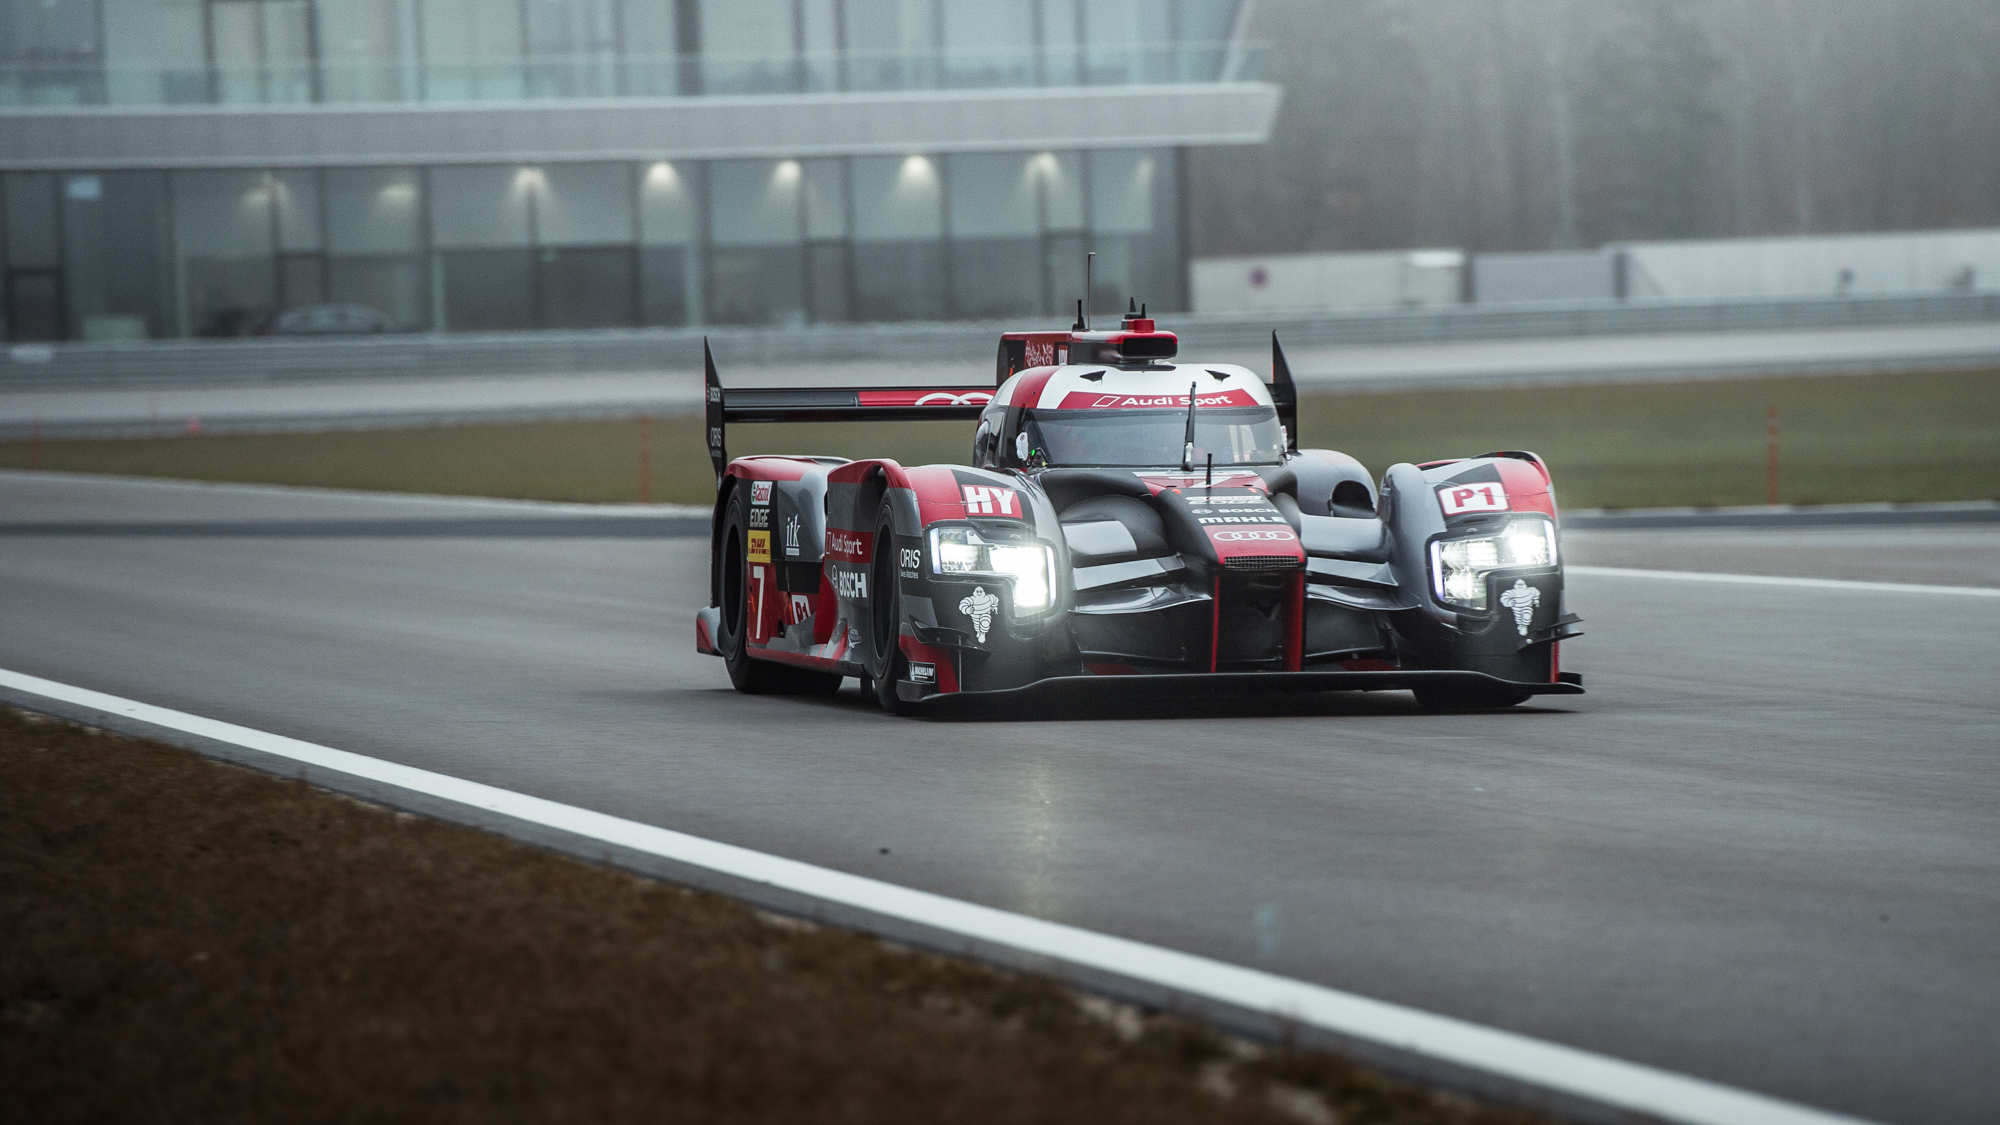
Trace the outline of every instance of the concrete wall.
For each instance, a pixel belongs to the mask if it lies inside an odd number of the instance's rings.
[[[1430,307],[1460,303],[1464,255],[1455,249],[1377,253],[1309,254],[1210,258],[1193,261],[1190,268],[1192,306],[1196,312],[1231,312]]]
[[[2000,291],[2000,229],[1739,240],[1628,243],[1621,246],[1629,258],[1629,297],[1705,298],[1915,294],[1960,291]]]
[[[1197,312],[1419,308],[1458,303],[1463,292],[1480,305],[1658,299],[1712,301],[2000,292],[2000,229],[1758,239],[1622,243],[1586,251],[1463,254],[1455,250],[1205,258],[1191,262],[1193,305]],[[1470,283],[1460,289],[1460,270],[1470,269]]]
[[[1484,304],[1547,301],[1607,300],[1616,296],[1616,258],[1612,252],[1597,250],[1478,254],[1472,258],[1472,300]]]

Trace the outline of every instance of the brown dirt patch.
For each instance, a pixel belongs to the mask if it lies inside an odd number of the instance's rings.
[[[1532,1119],[1384,1079],[1322,1053],[1253,1047],[1187,1021],[1081,998],[1055,982],[891,947],[863,935],[773,920],[733,901],[594,866],[465,827],[400,814],[153,742],[113,736],[0,707],[0,1121],[539,1121],[1028,1122],[1333,1121],[1499,1125]]]

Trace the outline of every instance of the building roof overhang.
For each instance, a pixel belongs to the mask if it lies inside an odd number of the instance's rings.
[[[871,93],[550,100],[501,102],[67,107],[0,109],[0,169],[267,167],[789,157],[1255,144],[1267,140],[1282,95],[1279,86],[1260,82],[914,91]]]

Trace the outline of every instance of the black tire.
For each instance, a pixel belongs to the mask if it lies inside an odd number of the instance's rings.
[[[1529,692],[1496,684],[1450,685],[1440,684],[1415,687],[1413,692],[1420,707],[1428,711],[1461,711],[1503,709],[1515,706],[1531,698]]]
[[[714,561],[721,621],[715,640],[735,689],[746,694],[829,694],[839,691],[842,676],[751,658],[746,641],[749,587],[744,533],[748,523],[746,494],[742,488],[735,488],[727,507]]]
[[[907,661],[900,647],[901,613],[895,542],[886,501],[880,514],[875,542],[876,550],[870,574],[873,595],[870,603],[872,648],[863,687],[871,690],[876,701],[888,714],[907,715],[914,711],[913,705],[901,699],[897,692],[897,683],[907,677]]]

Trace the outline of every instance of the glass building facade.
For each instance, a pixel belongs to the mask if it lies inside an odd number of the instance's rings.
[[[363,304],[412,329],[458,331],[965,319],[1064,315],[1081,291],[1083,253],[1096,251],[1096,305],[1121,307],[1129,294],[1165,310],[1186,305],[1180,147],[1151,134],[1085,148],[998,138],[992,151],[771,152],[608,160],[499,159],[335,160],[308,166],[129,166],[108,151],[100,167],[36,167],[25,157],[0,170],[0,310],[12,341],[241,336],[265,331],[282,310],[324,304]],[[0,129],[36,116],[150,106],[143,113],[243,114],[244,128],[280,128],[300,106],[322,115],[401,103],[527,106],[590,99],[609,107],[645,99],[766,98],[818,114],[884,91],[947,99],[966,91],[1215,83],[1238,79],[1246,56],[1229,38],[1239,0],[0,0]]]

